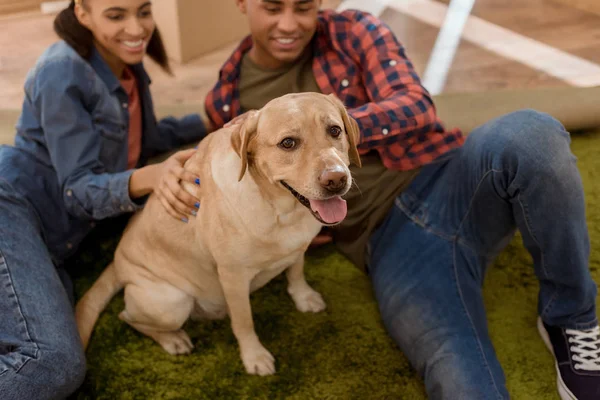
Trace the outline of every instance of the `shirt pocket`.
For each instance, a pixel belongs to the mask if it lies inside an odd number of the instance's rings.
[[[127,163],[127,127],[121,122],[113,119],[101,118],[97,118],[95,121],[96,128],[100,135],[101,141],[100,160],[104,165],[107,172],[116,172],[125,170]]]

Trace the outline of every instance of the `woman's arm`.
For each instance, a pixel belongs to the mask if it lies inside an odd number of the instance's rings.
[[[63,194],[63,200],[69,213],[79,218],[98,220],[137,210],[145,203],[138,201],[161,185],[161,182],[174,180],[166,167],[181,160],[173,157],[162,163],[137,170],[131,170],[115,173],[107,173],[106,168],[100,160],[101,134],[95,127],[90,113],[98,99],[91,97],[98,91],[88,86],[94,81],[85,77],[94,71],[82,60],[63,59],[50,62],[41,67],[32,85],[27,92],[27,98],[38,112],[41,125],[44,131],[47,148]],[[78,79],[64,79],[65,73]],[[186,203],[196,204],[187,198]]]
[[[199,203],[197,199],[181,187],[181,182],[185,181],[199,185],[200,183],[199,178],[190,172],[184,170],[183,165],[189,158],[195,154],[195,148],[178,152],[174,154],[166,160],[159,164],[154,164],[135,170],[131,176],[129,184],[129,191],[130,197],[134,199],[141,198],[153,192],[155,193],[169,214],[175,218],[180,219],[186,222],[191,215],[195,215],[197,207],[199,209]]]
[[[211,131],[210,124],[204,120],[200,113],[192,113],[179,118],[168,116],[162,118],[156,122],[156,127],[158,131],[158,136],[156,140],[147,143],[146,146],[152,155],[168,152],[194,142],[198,142],[206,136]],[[147,103],[144,107],[145,112],[150,112],[154,117],[154,108],[149,89],[147,89],[143,101]],[[156,120],[153,116],[152,120]]]

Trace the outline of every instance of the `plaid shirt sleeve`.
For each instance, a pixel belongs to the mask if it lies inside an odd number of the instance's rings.
[[[241,107],[239,98],[238,83],[241,63],[244,53],[248,51],[252,46],[252,40],[250,36],[246,36],[241,42],[237,48],[225,62],[219,72],[218,81],[211,91],[209,91],[205,99],[205,110],[210,122],[210,130],[213,131],[220,128],[235,117],[241,114]]]
[[[369,14],[354,11],[346,26],[348,33],[345,40],[340,43],[344,50],[361,68],[360,74],[370,102],[349,110],[350,114],[356,119],[361,131],[361,142],[358,149],[362,152],[375,149],[381,155],[383,163],[390,169],[407,170],[415,168],[430,162],[453,147],[461,145],[464,140],[459,130],[446,132],[436,114],[435,107],[427,90],[422,86],[419,78],[401,45],[388,27],[378,19]]]

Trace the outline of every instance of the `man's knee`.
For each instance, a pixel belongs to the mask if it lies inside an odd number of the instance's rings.
[[[502,118],[506,119],[509,123],[515,124],[521,127],[527,127],[532,129],[544,131],[563,130],[564,128],[560,122],[548,113],[542,112],[532,109],[524,109],[516,111],[507,114]]]
[[[570,140],[570,136],[561,123],[549,114],[529,109],[525,109],[507,114],[492,121],[485,130],[487,134],[488,145],[495,147],[494,151],[523,152],[530,151],[534,157],[537,153],[538,157],[567,150]]]
[[[483,155],[494,158],[493,167],[507,172],[511,171],[523,174],[535,174],[536,178],[542,181],[546,179],[551,182],[560,181],[568,181],[570,176],[577,173],[575,166],[575,158],[570,149],[570,134],[566,131],[561,123],[548,114],[528,109],[509,113],[494,120],[487,124],[479,130],[473,132],[473,137],[469,138],[470,144],[466,144],[466,151],[476,154],[478,158]]]

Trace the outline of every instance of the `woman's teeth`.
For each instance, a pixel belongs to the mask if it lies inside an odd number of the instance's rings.
[[[122,43],[126,46],[132,48],[136,48],[140,47],[143,43],[143,40],[138,40],[140,41],[134,41],[136,42],[130,41],[123,41]]]

